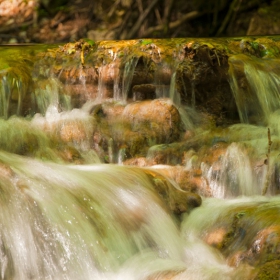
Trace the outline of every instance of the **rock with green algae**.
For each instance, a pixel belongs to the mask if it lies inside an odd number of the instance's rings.
[[[169,143],[179,139],[183,131],[183,126],[180,115],[176,107],[169,99],[158,99],[154,100],[149,100],[130,103],[126,105],[118,103],[106,102],[94,106],[89,110],[95,121],[95,128],[93,132],[94,147],[98,153],[105,155],[109,153],[109,147],[115,155],[120,149],[124,149],[126,159],[138,156],[146,156],[148,150],[151,146],[162,143]]]
[[[224,116],[226,120],[234,117],[234,112],[228,115],[224,113],[237,110],[232,104],[232,95],[228,79],[229,57],[240,53],[261,58],[275,58],[279,56],[279,43],[277,37],[264,37],[260,38],[245,37],[241,38],[196,39],[192,38],[180,39],[161,39],[114,41],[99,41],[92,47],[83,52],[81,48],[76,48],[74,52],[64,51],[68,49],[66,45],[57,50],[51,50],[43,54],[35,64],[36,71],[34,76],[38,78],[47,78],[50,73],[59,78],[61,82],[67,84],[67,90],[72,99],[72,105],[78,107],[82,106],[86,99],[83,95],[94,100],[97,90],[101,98],[117,98],[125,91],[125,96],[132,98],[140,94],[139,100],[158,97],[163,88],[170,85],[171,77],[175,78],[175,88],[181,99],[185,104],[192,105],[204,112],[211,114],[217,118]],[[153,90],[148,85],[153,85]]]
[[[243,264],[258,268],[263,266],[267,263],[275,261],[279,261],[280,257],[279,253],[280,243],[280,231],[278,215],[279,211],[279,207],[277,202],[262,201],[243,203],[239,205],[225,207],[220,215],[209,219],[209,227],[203,229],[202,238],[205,242],[221,251],[230,266],[237,267]]]
[[[201,197],[197,194],[174,187],[170,182],[168,178],[155,171],[151,169],[144,169],[144,171],[149,177],[152,180],[154,189],[159,195],[164,202],[168,209],[173,213],[179,215],[183,213],[188,212],[201,205],[202,201]]]
[[[182,190],[187,191],[192,193],[196,193],[204,197],[210,197],[212,196],[212,192],[206,179],[204,178],[203,178],[201,169],[197,168],[186,168],[185,166],[181,166],[177,165],[176,166],[164,165],[153,165],[152,168],[161,174],[174,181],[179,185]],[[127,164],[129,163],[124,163]]]
[[[64,143],[60,143],[56,140],[48,137],[46,131],[33,124],[29,121],[25,119],[15,118],[13,117],[8,120],[0,119],[0,143],[1,149],[7,152],[14,153],[19,155],[30,156],[44,160],[51,160],[55,162],[71,162],[82,163],[83,161],[81,156],[77,149],[68,145]]]

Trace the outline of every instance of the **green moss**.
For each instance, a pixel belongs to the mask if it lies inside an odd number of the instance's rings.
[[[87,38],[83,38],[83,41],[89,44],[90,47],[91,45],[91,47],[95,45],[97,43],[95,41]]]
[[[153,41],[149,39],[142,39],[138,41],[143,45],[147,45],[152,43]]]
[[[274,261],[266,263],[260,267],[257,275],[255,279],[256,280],[279,280],[280,272],[280,262],[279,260],[275,260],[277,261]]]

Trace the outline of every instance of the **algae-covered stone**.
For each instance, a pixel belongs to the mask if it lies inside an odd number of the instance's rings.
[[[274,261],[265,263],[265,264],[260,267],[255,278],[252,279],[256,280],[277,280],[279,279],[280,271],[280,260],[276,260]]]
[[[275,261],[279,261],[280,257],[280,242],[279,211],[279,206],[276,201],[269,201],[264,199],[256,201],[238,203],[231,205],[220,205],[221,211],[218,216],[212,215],[208,216],[209,221],[207,222],[208,226],[204,228],[201,234],[204,241],[221,251],[231,266],[239,266],[243,264],[262,269],[265,264]]]
[[[178,215],[186,212],[190,212],[194,208],[200,206],[202,202],[202,200],[200,196],[192,192],[184,191],[178,188],[174,187],[166,177],[150,169],[146,169],[145,171],[151,179],[155,190],[163,200],[167,206],[173,213]]]

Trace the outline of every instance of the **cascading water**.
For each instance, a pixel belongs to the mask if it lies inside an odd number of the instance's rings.
[[[232,56],[230,60],[231,84],[238,108],[241,121],[248,123],[253,122],[266,123],[271,113],[278,109],[280,105],[279,84],[279,77],[280,69],[278,60],[268,61],[256,58],[253,58],[243,55]],[[243,80],[241,78],[242,84],[237,84],[237,79],[238,75],[244,75]],[[253,113],[256,114],[258,111],[258,115],[253,117],[256,119],[249,120]]]
[[[2,113],[6,119],[8,116],[9,103],[11,96],[11,87],[9,87],[7,80],[8,77],[6,76],[5,75],[2,79],[1,100],[2,105],[3,103]]]
[[[261,190],[258,188],[263,184],[258,184],[254,179],[253,172],[250,160],[246,152],[242,150],[242,145],[236,143],[232,143],[228,148],[223,158],[219,161],[214,163],[210,168],[204,167],[205,176],[210,183],[210,186],[213,196],[219,198],[230,198],[242,195],[247,195],[247,196],[260,194]]]
[[[126,62],[124,68],[123,72],[122,89],[122,94],[121,99],[124,103],[127,100],[128,96],[128,92],[131,86],[131,84],[135,68],[138,62],[139,58],[137,57],[133,57],[128,61]]]
[[[154,279],[160,275],[173,275],[175,279],[230,279],[234,269],[229,268],[218,253],[214,253],[204,244],[192,244],[192,240],[183,239],[178,228],[155,193],[150,177],[139,169],[126,167],[97,165],[75,166],[64,166],[21,157],[1,151],[0,157],[1,163],[1,224],[5,225],[1,230],[1,274],[3,279],[145,279]],[[196,268],[200,251],[208,252],[210,260],[206,259]]]
[[[179,39],[172,52],[173,40],[167,40],[166,46],[159,40],[153,44],[148,40],[121,42],[115,48],[113,43],[100,43],[92,52],[66,46],[57,53],[54,45],[47,52],[45,48],[9,51],[6,55],[16,54],[27,59],[18,61],[1,58],[0,127],[0,198],[1,202],[0,223],[0,279],[126,279],[130,280],[173,279],[202,280],[221,279],[255,279],[272,260],[274,265],[279,260],[278,239],[280,235],[279,208],[279,146],[280,130],[279,125],[278,60],[249,57],[245,55],[227,54],[214,41],[207,44]],[[219,127],[214,121],[225,118],[228,103],[219,108],[219,100],[229,95],[225,102],[233,100],[242,123],[225,122]],[[205,87],[216,77],[223,85],[214,89]],[[131,101],[134,93],[139,91],[144,100]],[[40,53],[32,63],[30,58],[35,53]],[[213,112],[209,112],[202,106],[204,102]],[[216,91],[222,94],[212,99]]]
[[[128,173],[124,177],[123,168],[116,166],[102,166],[98,165],[78,166],[63,166],[51,164],[44,164],[35,160],[25,159],[7,153],[1,152],[2,171],[1,184],[2,201],[1,224],[6,226],[1,230],[2,265],[1,273],[5,279],[90,279],[94,278],[101,279],[106,275],[119,270],[132,256],[152,253],[167,259],[172,259],[179,264],[183,254],[178,229],[162,207],[161,203],[153,191],[150,179],[140,170],[128,168]],[[161,235],[166,231],[165,238]]]

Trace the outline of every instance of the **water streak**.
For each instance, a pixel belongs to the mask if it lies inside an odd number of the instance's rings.
[[[126,102],[128,95],[129,90],[131,86],[131,84],[133,77],[135,69],[139,60],[139,57],[135,56],[136,57],[132,57],[129,61],[128,60],[125,64],[123,72],[122,85],[122,95],[120,100],[124,102]]]
[[[1,83],[1,87],[0,100],[2,105],[1,108],[1,112],[0,112],[3,117],[4,115],[4,118],[8,118],[9,113],[8,113],[10,106],[11,93],[11,89],[12,87],[8,81],[8,77],[3,75]]]
[[[44,115],[47,111],[50,106],[55,107],[59,110],[69,110],[71,107],[70,97],[65,94],[64,86],[58,79],[54,78],[48,78],[50,79],[39,81],[37,83],[34,91],[37,107],[38,105],[39,112]]]

